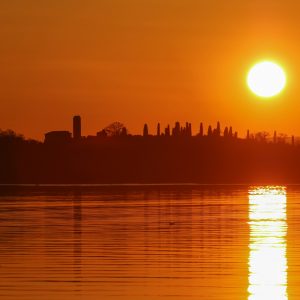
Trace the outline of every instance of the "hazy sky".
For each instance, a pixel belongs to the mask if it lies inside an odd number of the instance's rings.
[[[300,72],[300,2],[289,0],[282,1],[270,0],[245,1],[241,0],[214,1],[188,0],[42,0],[11,0],[0,2],[0,102],[0,129],[11,128],[30,137],[43,139],[44,132],[52,130],[71,130],[71,119],[73,114],[81,114],[83,121],[83,135],[94,134],[112,121],[120,121],[126,124],[131,133],[141,132],[144,122],[149,123],[151,133],[159,120],[163,127],[178,120],[192,122],[194,133],[202,120],[206,126],[221,121],[221,125],[231,125],[243,135],[248,127],[254,131],[275,129],[290,134],[300,135],[300,87],[298,83]],[[262,100],[254,96],[247,88],[245,79],[249,68],[260,59],[274,59],[283,66],[288,76],[288,86],[281,95],[271,100]]]

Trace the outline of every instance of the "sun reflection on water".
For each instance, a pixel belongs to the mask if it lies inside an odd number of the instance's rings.
[[[249,295],[248,300],[288,300],[287,289],[287,267],[286,244],[287,227],[286,216],[286,188],[281,186],[268,186],[266,187],[251,187],[249,190],[249,211],[250,239],[249,246],[250,250],[249,259],[249,285],[248,289]]]

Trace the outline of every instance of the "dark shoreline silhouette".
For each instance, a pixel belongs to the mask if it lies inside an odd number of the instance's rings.
[[[51,132],[46,134],[46,138],[44,143],[26,139],[11,132],[0,132],[1,165],[0,172],[0,183],[60,184],[109,183],[245,183],[253,184],[266,183],[300,183],[300,146],[296,144],[294,138],[288,143],[275,132],[270,142],[264,132],[252,136],[248,130],[246,138],[242,139],[229,126],[222,131],[219,122],[214,130],[210,125],[205,135],[202,122],[199,132],[193,136],[190,122],[183,127],[177,122],[172,130],[169,125],[162,133],[160,124],[157,125],[157,135],[149,135],[148,124],[144,125],[142,136],[128,134],[127,128],[120,123],[116,122],[98,132],[97,136],[81,137],[81,120],[79,116],[74,116],[74,135],[65,131]]]

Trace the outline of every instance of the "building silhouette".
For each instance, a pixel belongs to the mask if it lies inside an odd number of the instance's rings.
[[[73,138],[77,140],[81,138],[81,117],[78,115],[77,115],[73,117]]]
[[[71,141],[72,137],[70,132],[68,131],[52,131],[45,134],[45,144],[62,144]]]

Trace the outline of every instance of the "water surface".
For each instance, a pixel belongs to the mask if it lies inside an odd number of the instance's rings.
[[[154,186],[78,186],[0,187],[0,299],[10,300],[21,299],[35,300],[100,299],[152,300],[159,299],[208,299],[291,300],[300,298],[300,259],[299,255],[300,201],[300,186],[285,187],[213,186],[181,185]]]

